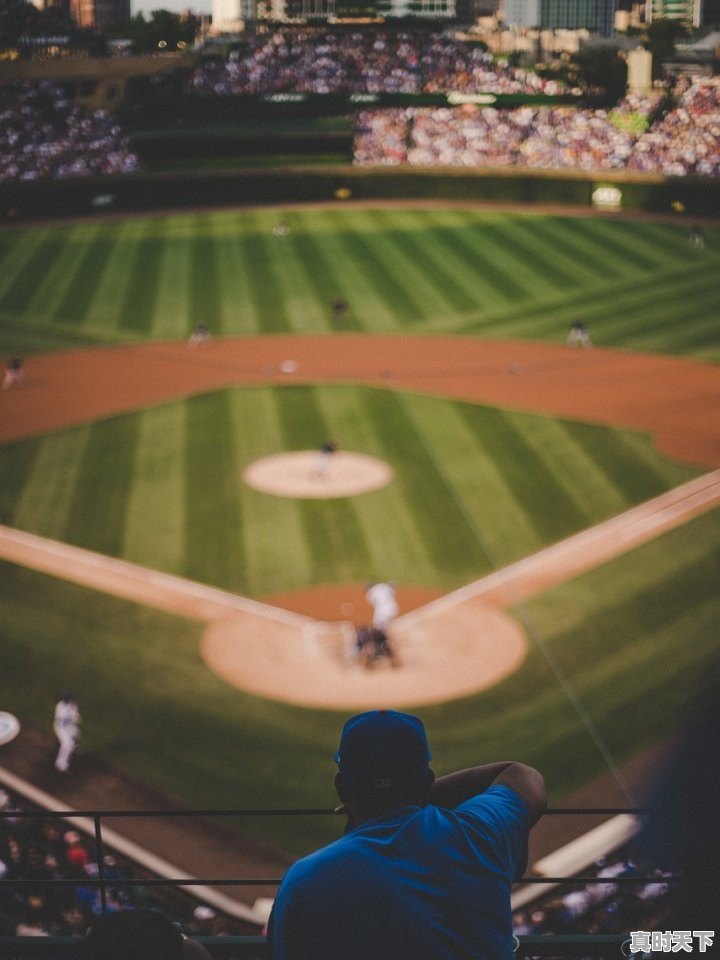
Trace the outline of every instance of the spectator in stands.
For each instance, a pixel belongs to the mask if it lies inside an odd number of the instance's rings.
[[[136,172],[139,168],[139,162],[114,119],[106,111],[98,110],[91,113],[73,105],[61,87],[48,81],[13,81],[0,82],[0,181],[11,180],[59,179]]]
[[[97,919],[86,935],[80,955],[83,960],[202,960],[210,957],[204,947],[197,942],[184,938],[179,928],[160,913],[152,910],[139,909],[113,913]]]
[[[611,111],[584,109],[575,106],[533,107],[526,105],[514,109],[478,108],[468,104],[459,107],[419,108],[361,111],[356,120],[353,161],[358,164],[446,166],[522,166],[532,168],[602,170],[637,170],[681,176],[691,174],[709,176],[720,174],[720,79],[696,80],[686,88],[678,88],[682,95],[677,105],[651,126],[647,127],[663,100],[663,93],[656,91],[647,96],[628,96]]]
[[[546,808],[542,776],[533,768],[514,762],[494,763],[465,770],[434,780],[425,730],[419,718],[391,711],[373,711],[352,717],[343,728],[336,760],[339,770],[334,783],[349,819],[345,837],[294,864],[282,880],[269,925],[270,956],[275,960],[368,960],[396,960],[401,957],[423,960],[476,956],[489,960],[512,957],[510,887],[525,869],[527,833]]]

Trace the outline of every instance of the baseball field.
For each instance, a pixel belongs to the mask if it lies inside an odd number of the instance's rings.
[[[0,338],[3,354],[25,357],[25,378],[0,395],[0,524],[327,620],[362,616],[362,586],[370,580],[396,580],[408,609],[484,577],[720,466],[717,419],[720,228],[706,227],[704,250],[689,248],[686,223],[433,207],[421,208],[339,207],[199,213],[26,226],[0,230]],[[190,804],[206,807],[331,806],[331,761],[342,712],[256,696],[219,678],[200,655],[204,624],[4,562],[0,582],[0,705],[27,726],[48,729],[54,700],[70,688],[82,702],[83,748]],[[696,680],[719,651],[720,516],[715,509],[510,608],[527,638],[527,654],[511,675],[480,693],[417,708],[428,725],[438,771],[511,755],[543,769],[554,801],[670,734],[692,702]],[[391,466],[392,483],[358,496],[303,499],[268,495],[243,483],[246,467],[276,453],[317,449],[328,437]],[[304,851],[333,833],[327,821],[261,821],[249,829],[290,851]],[[586,321],[596,347],[588,352],[563,346],[575,320]],[[214,337],[208,346],[185,348],[184,341],[197,323],[207,323]],[[640,397],[625,417],[624,397],[631,386]],[[348,302],[346,316],[333,318],[334,298]],[[289,236],[272,235],[280,217],[290,226]],[[652,357],[668,368],[651,376]]]

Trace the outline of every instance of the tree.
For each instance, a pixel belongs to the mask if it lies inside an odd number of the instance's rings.
[[[653,55],[653,77],[661,77],[663,63],[672,58],[675,52],[675,42],[688,36],[688,30],[685,24],[681,21],[664,18],[652,19],[645,32],[645,39],[647,47]]]
[[[579,81],[586,90],[603,91],[603,99],[608,103],[615,103],[625,94],[627,79],[627,64],[620,54],[619,47],[609,44],[587,45],[578,51],[573,58]]]

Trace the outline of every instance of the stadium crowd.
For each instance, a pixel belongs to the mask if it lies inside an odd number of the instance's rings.
[[[720,81],[703,79],[686,86],[676,106],[658,122],[643,130],[641,125],[627,122],[628,118],[650,118],[664,95],[658,92],[648,97],[628,97],[613,110],[591,110],[572,107],[534,107],[527,105],[512,109],[478,108],[473,106],[399,109],[360,112],[357,119],[353,158],[357,164],[480,166],[519,166],[531,168],[572,168],[590,170],[640,170],[672,175],[698,174],[709,176],[720,175]]]
[[[90,113],[74,105],[61,87],[50,82],[8,81],[0,85],[0,181],[15,180],[60,179],[136,172],[139,168],[138,158],[131,150],[120,129],[107,112],[100,110]]]
[[[621,850],[615,854],[616,859],[603,858],[597,861],[594,868],[598,881],[581,885],[567,885],[539,899],[535,904],[515,913],[513,920],[514,933],[519,936],[536,935],[606,934],[621,933],[633,929],[661,929],[672,901],[672,889],[667,871],[657,869],[640,859],[635,860],[629,850]],[[619,884],[615,878],[653,877],[649,882],[634,884]]]
[[[282,93],[397,93],[412,94],[454,91],[468,93],[490,92],[500,94],[559,93],[558,83],[521,68],[500,65],[481,48],[442,35],[383,31],[336,33],[328,31],[278,30],[253,40],[241,51],[233,51],[226,60],[210,61],[195,71],[189,81],[188,92],[205,95],[228,95]]]
[[[22,816],[39,810],[6,789],[0,789],[0,812],[10,815],[0,817],[0,880],[38,881],[18,886],[0,885],[0,936],[82,936],[91,921],[101,913],[101,888],[86,881],[98,879],[99,871],[94,842],[56,818]],[[140,907],[156,909],[181,923],[184,930],[193,935],[220,935],[237,932],[229,921],[175,888],[129,886],[123,882],[132,879],[150,879],[151,875],[121,858],[106,853],[103,863],[107,886],[107,911],[112,912]],[[46,880],[77,880],[74,884],[51,886]]]

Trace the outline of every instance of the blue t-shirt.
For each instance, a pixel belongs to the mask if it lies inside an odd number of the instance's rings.
[[[269,930],[271,960],[506,960],[513,958],[510,887],[524,868],[529,823],[525,805],[516,792],[506,786],[495,786],[451,810],[430,805],[425,807],[409,806],[366,822],[342,838],[295,863],[286,873],[278,893]]]

